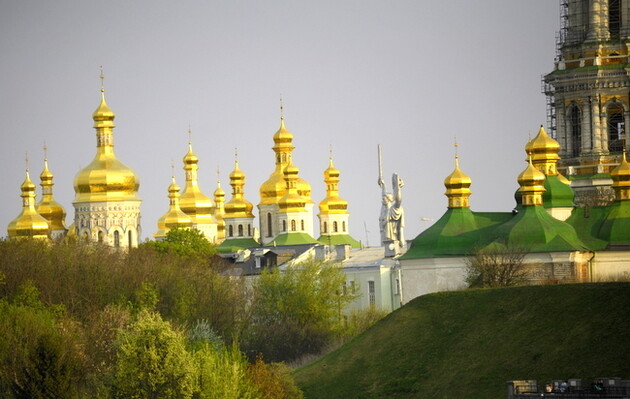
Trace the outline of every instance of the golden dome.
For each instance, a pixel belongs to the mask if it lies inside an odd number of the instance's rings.
[[[276,167],[268,179],[260,187],[261,204],[275,204],[283,197],[286,191],[286,184],[284,176],[284,170],[292,161],[292,152],[295,147],[292,144],[293,134],[286,129],[283,118],[281,118],[281,124],[279,130],[274,134],[273,138],[275,144],[273,148],[276,160]],[[298,177],[296,184],[297,192],[309,203],[313,203],[311,199],[311,187],[309,183],[303,179]]]
[[[179,227],[190,228],[192,225],[192,221],[190,217],[181,210],[179,205],[180,189],[176,182],[174,177],[172,177],[172,183],[168,186],[169,210],[157,221],[158,230],[154,235],[155,238],[160,238],[165,237],[170,230]]]
[[[213,216],[214,210],[214,201],[201,192],[198,183],[197,173],[198,169],[198,158],[194,153],[192,149],[192,145],[189,141],[189,150],[183,159],[186,178],[186,184],[180,200],[180,207],[182,211],[191,217],[194,225],[201,224],[215,224],[216,222]]]
[[[254,216],[252,212],[253,208],[252,204],[244,198],[245,174],[241,171],[237,159],[235,162],[235,167],[233,171],[230,175],[230,184],[232,187],[232,198],[225,205],[225,214],[224,218],[253,218]]]
[[[300,195],[297,188],[298,186],[298,179],[299,168],[291,163],[288,164],[284,171],[286,186],[286,191],[283,197],[278,202],[279,209],[284,212],[300,212],[305,211],[306,199]]]
[[[75,203],[109,201],[120,201],[139,200],[137,193],[139,186],[139,179],[131,169],[118,160],[114,152],[113,135],[113,122],[115,115],[106,104],[103,89],[101,103],[93,115],[97,138],[97,152],[91,163],[77,174],[74,180],[75,198]]]
[[[617,200],[630,200],[630,165],[627,161],[625,152],[624,152],[620,163],[612,172],[611,170],[611,175],[613,182],[612,186],[615,192]]]
[[[329,159],[329,166],[323,173],[324,177],[324,181],[326,184],[326,197],[320,202],[319,206],[320,214],[343,214],[347,213],[348,203],[339,196],[338,189],[338,184],[340,180],[340,173],[338,169],[334,167],[332,156]]]
[[[469,196],[472,194],[470,188],[472,181],[470,177],[460,170],[459,165],[458,157],[456,154],[455,159],[455,169],[450,175],[445,178],[444,183],[446,190],[445,194],[448,198],[448,208],[469,208]]]
[[[13,239],[18,238],[26,238],[47,239],[49,234],[49,225],[46,219],[39,214],[35,208],[35,186],[30,179],[29,174],[27,170],[25,179],[21,187],[21,197],[23,200],[23,207],[19,216],[9,223],[8,228],[8,236]]]
[[[542,124],[536,137],[528,142],[525,148],[527,154],[531,155],[533,165],[546,175],[558,176],[557,167],[557,163],[560,159],[559,155],[560,147],[559,143],[554,139],[548,136]]]
[[[544,182],[546,177],[540,170],[533,166],[531,157],[530,155],[527,168],[519,175],[517,180],[520,186],[518,192],[520,192],[522,196],[522,206],[535,205],[542,205],[542,194],[546,191],[544,187]]]
[[[53,175],[48,168],[47,158],[44,161],[44,169],[40,175],[42,191],[42,197],[36,208],[37,212],[47,220],[52,231],[57,230],[67,230],[65,223],[66,212],[64,208],[54,199],[52,191],[53,181]]]

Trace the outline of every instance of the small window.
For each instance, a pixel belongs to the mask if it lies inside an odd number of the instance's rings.
[[[291,231],[296,231],[296,222],[295,220],[291,220]]]
[[[133,236],[131,231],[129,231],[128,234],[128,247],[131,248],[133,247]]]
[[[120,235],[119,231],[114,231],[114,246],[115,248],[119,248],[120,246]]]
[[[98,243],[103,243],[104,239],[104,235],[102,231],[99,231],[98,234]]]
[[[233,237],[233,227],[234,226],[230,225],[228,227],[228,235],[229,237]]]
[[[243,225],[239,224],[238,227],[238,236],[241,237],[243,236]]]
[[[287,231],[286,220],[283,220],[282,223],[282,231],[285,232]]]
[[[271,213],[267,213],[267,236],[270,237],[272,236],[272,217]]]
[[[304,231],[305,229],[305,225],[304,220],[301,220],[301,231]]]
[[[327,223],[325,220],[323,223],[323,233],[327,233]]]
[[[333,224],[333,232],[336,233],[338,232],[338,225],[337,221],[334,221]]]
[[[346,231],[346,223],[344,220],[342,223],[342,229],[345,234]]]
[[[248,224],[248,236],[252,236],[251,225],[252,224]]]
[[[375,292],[375,282],[373,281],[368,281],[368,289],[369,305],[372,307],[374,307],[376,303]]]

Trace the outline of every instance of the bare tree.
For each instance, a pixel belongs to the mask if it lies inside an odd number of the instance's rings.
[[[502,246],[496,245],[477,250],[475,254],[466,259],[466,281],[470,287],[501,287],[519,285],[526,281],[527,270],[523,261],[527,251],[522,248],[510,246]]]

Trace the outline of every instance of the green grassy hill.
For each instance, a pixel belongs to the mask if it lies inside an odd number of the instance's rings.
[[[295,377],[308,398],[412,398],[503,399],[507,397],[506,380],[535,379],[539,384],[553,379],[611,377],[630,378],[630,283],[600,283],[525,287],[437,293],[417,298],[385,318],[354,340],[316,362],[297,371]]]

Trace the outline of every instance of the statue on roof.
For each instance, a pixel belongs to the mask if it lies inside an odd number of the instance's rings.
[[[404,210],[402,206],[402,188],[405,184],[396,172],[392,176],[392,193],[387,193],[385,182],[383,178],[380,145],[378,146],[379,163],[379,176],[378,183],[382,190],[382,202],[381,213],[379,219],[379,224],[381,236],[381,243],[386,249],[386,254],[389,250],[394,255],[399,255],[405,245],[404,232]]]

